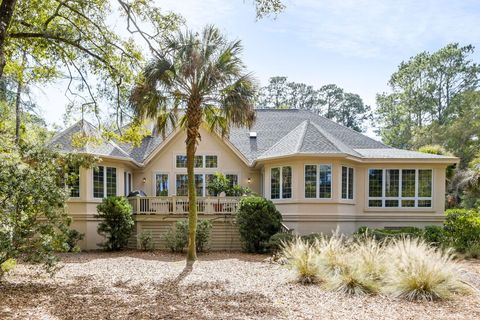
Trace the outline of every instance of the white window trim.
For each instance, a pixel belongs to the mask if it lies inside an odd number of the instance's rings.
[[[210,152],[212,153],[208,152],[207,153],[195,154],[195,156],[202,156],[202,167],[194,167],[194,169],[216,170],[218,170],[220,161],[220,156],[216,153]],[[206,165],[206,156],[216,156],[217,158],[217,166],[213,168],[207,168]],[[174,166],[172,166],[176,169],[186,170],[188,168],[184,167],[179,167],[178,168],[176,158],[177,160],[177,156],[185,156],[186,158],[186,154],[182,153],[176,153],[173,158]]]
[[[342,165],[344,164],[340,165],[340,198],[341,200],[354,201],[355,199],[355,193],[356,189],[355,188],[356,172],[355,167],[354,167],[347,165]],[[342,190],[342,186],[343,182],[342,177],[342,171],[343,167],[347,168],[347,191],[346,198],[343,197]],[[348,198],[349,191],[349,184],[350,180],[349,173],[349,169],[353,169],[353,182],[352,199]]]
[[[393,209],[397,208],[408,209],[433,209],[434,180],[434,172],[435,172],[433,168],[368,168],[366,173],[367,187],[366,191],[367,199],[366,206],[370,209],[382,208]],[[386,170],[399,170],[399,197],[386,197]],[[402,170],[415,170],[415,197],[402,197]],[[370,186],[369,171],[372,170],[382,170],[382,197],[369,197],[369,184]],[[418,197],[419,187],[419,170],[431,170],[431,197]],[[393,207],[389,207],[385,206],[385,200],[397,200],[400,205]],[[418,201],[427,200],[431,201],[431,205],[428,207],[418,207]],[[382,200],[382,206],[370,206],[369,203],[370,200]],[[414,200],[414,206],[402,206],[402,200]]]
[[[293,199],[294,187],[293,179],[294,180],[293,166],[288,164],[288,165],[277,166],[273,167],[270,168],[270,199],[273,200],[289,200]],[[283,195],[283,168],[285,167],[290,167],[291,169],[291,196],[288,198],[284,198]],[[278,198],[272,198],[272,187],[271,183],[272,175],[272,170],[275,169],[280,169],[280,197]]]
[[[304,163],[303,180],[303,198],[307,200],[315,199],[320,200],[331,200],[333,197],[333,165],[330,163],[306,163],[305,165]],[[305,182],[306,166],[316,166],[316,195],[313,199],[313,197],[306,197]],[[330,167],[330,172],[331,176],[330,183],[331,183],[330,188],[330,197],[320,197],[320,167],[321,165],[325,165]]]
[[[118,168],[116,167],[102,165],[97,167],[103,167],[103,190],[103,197],[95,197],[94,192],[94,179],[95,169],[92,169],[92,195],[94,199],[102,199],[107,197],[107,168],[115,168],[116,173],[115,184],[116,185],[115,196],[119,195],[118,194],[118,190],[119,186],[118,181]]]
[[[157,183],[156,178],[157,174],[167,175],[167,189],[168,193],[167,196],[170,196],[171,192],[170,188],[170,184],[171,180],[170,175],[168,172],[160,171],[154,171],[152,181],[153,181],[152,190],[152,195],[156,196],[156,187]],[[184,173],[180,173],[178,174],[182,174]]]

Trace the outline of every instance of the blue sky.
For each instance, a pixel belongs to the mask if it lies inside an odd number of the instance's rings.
[[[366,103],[375,106],[375,94],[387,90],[387,81],[400,62],[422,51],[435,51],[450,42],[458,42],[463,45],[472,44],[478,48],[473,59],[480,62],[480,1],[415,0],[385,0],[381,1],[353,0],[332,1],[322,0],[284,0],[287,9],[275,19],[268,18],[255,22],[255,14],[252,0],[156,0],[157,6],[177,12],[185,17],[189,26],[194,29],[199,29],[206,24],[215,24],[232,39],[241,39],[244,46],[244,61],[262,85],[269,77],[279,75],[287,76],[290,80],[319,86],[333,82],[348,91],[360,94]],[[62,84],[57,84],[48,87],[36,95],[49,124],[62,122],[62,115],[66,101],[63,97]],[[370,129],[369,135],[374,135]]]

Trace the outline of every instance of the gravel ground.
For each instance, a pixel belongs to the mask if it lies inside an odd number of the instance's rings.
[[[447,302],[408,302],[380,296],[353,297],[324,291],[316,285],[306,286],[295,283],[293,272],[280,265],[269,263],[266,256],[237,253],[212,253],[201,255],[191,270],[185,267],[183,256],[160,252],[147,253],[134,251],[114,253],[89,252],[62,256],[63,268],[51,278],[36,267],[21,264],[0,283],[0,319],[370,319],[480,319],[480,293],[459,297]],[[461,262],[465,270],[465,279],[480,290],[480,261]]]

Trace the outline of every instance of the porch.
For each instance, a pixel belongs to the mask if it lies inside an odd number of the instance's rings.
[[[188,214],[189,208],[188,196],[169,196],[141,197],[137,196],[128,198],[129,202],[132,206],[133,210],[133,214],[140,215],[171,214],[185,215]],[[232,215],[236,212],[240,198],[236,197],[197,197],[196,200],[197,213],[208,215]]]

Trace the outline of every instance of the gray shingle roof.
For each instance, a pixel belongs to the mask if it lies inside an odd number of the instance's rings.
[[[392,148],[351,129],[338,124],[328,119],[305,110],[282,110],[260,109],[256,111],[256,123],[249,129],[232,127],[229,136],[229,141],[250,163],[259,160],[299,154],[313,154],[348,155],[360,158],[391,159],[454,159],[454,158]],[[89,144],[81,150],[75,150],[71,144],[71,139],[74,134],[81,132],[100,137],[100,132],[92,125],[85,121],[79,121],[75,125],[56,135],[49,144],[68,152],[78,151],[91,153],[102,156],[114,156],[142,163],[157,149],[164,140],[161,135],[154,135],[145,137],[140,146],[136,147],[118,142],[108,141],[98,144]],[[257,138],[250,138],[250,131],[257,132]],[[169,128],[167,135],[172,133],[173,129]]]

